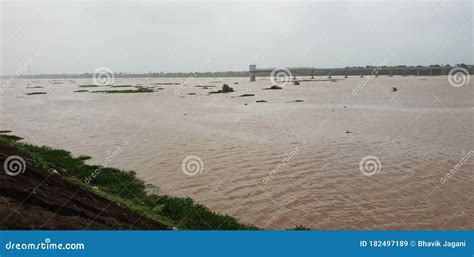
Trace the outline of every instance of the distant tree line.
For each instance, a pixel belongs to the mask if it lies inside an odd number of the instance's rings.
[[[373,69],[377,68],[379,70],[378,75],[388,75],[390,70],[394,70],[393,75],[401,75],[405,74],[403,69],[409,69],[409,72],[405,75],[413,75],[417,68],[421,68],[420,70],[432,68],[446,68],[446,71],[453,67],[462,67],[468,70],[472,73],[474,69],[474,65],[467,65],[463,63],[453,66],[447,65],[434,64],[427,66],[423,66],[419,65],[415,66],[398,65],[396,66],[373,66],[369,65],[365,66],[349,66],[342,68],[335,68],[336,72],[330,72],[331,68],[320,69],[309,67],[290,68],[290,70],[297,70],[298,72],[293,75],[304,76],[313,76],[327,75],[328,71],[333,75],[339,75],[344,74],[341,70],[347,69],[349,71],[347,75],[360,75],[359,71],[367,69]],[[159,72],[137,73],[120,72],[114,73],[114,77],[119,78],[182,78],[191,77],[195,78],[204,77],[245,77],[249,76],[249,71],[229,71],[207,72]],[[69,79],[90,78],[94,75],[92,73],[74,74],[66,74],[48,74],[26,75],[21,75],[17,78],[30,79]],[[271,74],[264,72],[257,75],[262,76],[266,76]],[[437,71],[431,75],[440,75],[440,70],[435,70]],[[2,79],[8,79],[12,76],[1,76]],[[318,72],[314,73],[314,70],[325,70]],[[425,76],[426,70],[420,73]],[[401,68],[398,71],[397,68]]]

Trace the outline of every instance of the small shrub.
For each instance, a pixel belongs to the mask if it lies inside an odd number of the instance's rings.
[[[225,83],[222,87],[222,92],[225,93],[234,92],[234,89],[226,84]]]
[[[234,91],[234,89],[226,84],[223,84],[222,88],[221,90],[209,92],[209,94],[225,93],[235,92]]]

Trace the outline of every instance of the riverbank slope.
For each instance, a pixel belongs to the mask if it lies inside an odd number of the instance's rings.
[[[9,135],[0,135],[0,166],[2,170],[0,174],[0,229],[108,229],[112,230],[139,229],[165,230],[170,229],[192,229],[207,230],[216,229],[225,230],[258,229],[252,226],[241,224],[232,217],[213,212],[204,206],[193,202],[191,198],[182,198],[147,192],[145,183],[137,178],[133,171],[124,171],[113,168],[86,164],[87,156],[73,157],[69,151],[36,146],[21,142],[21,138]],[[18,168],[23,169],[22,173],[14,176],[7,174],[6,169],[14,169],[15,174]],[[24,159],[24,168],[7,165],[15,158],[21,161],[15,163],[21,166]],[[95,174],[93,180],[89,179],[91,174]]]

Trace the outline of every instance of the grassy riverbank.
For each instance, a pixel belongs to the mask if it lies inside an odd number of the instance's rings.
[[[202,205],[196,203],[190,198],[173,197],[167,195],[147,192],[145,183],[136,177],[135,171],[125,171],[109,167],[85,164],[85,161],[91,158],[87,156],[74,157],[69,151],[42,146],[37,146],[21,142],[19,137],[8,135],[0,135],[0,146],[14,148],[25,155],[27,166],[47,176],[52,173],[57,174],[70,183],[80,187],[91,193],[105,198],[142,216],[165,225],[171,228],[193,230],[237,230],[258,229],[253,226],[239,223],[235,218],[214,212]],[[27,171],[20,176],[27,175]],[[92,179],[91,174],[95,174]]]

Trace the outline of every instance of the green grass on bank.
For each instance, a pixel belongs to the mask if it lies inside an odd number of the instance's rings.
[[[21,142],[21,138],[11,135],[0,135],[0,144],[10,144],[28,153],[33,158],[27,161],[29,166],[33,167],[46,174],[56,170],[69,181],[119,204],[127,207],[141,214],[171,227],[175,227],[179,229],[200,230],[241,230],[258,229],[257,227],[240,223],[231,216],[217,213],[200,204],[195,203],[191,198],[185,198],[147,192],[145,183],[136,177],[135,172],[96,165],[89,165],[84,162],[91,157],[85,156],[73,157],[71,153],[67,151],[43,146],[37,146]]]

